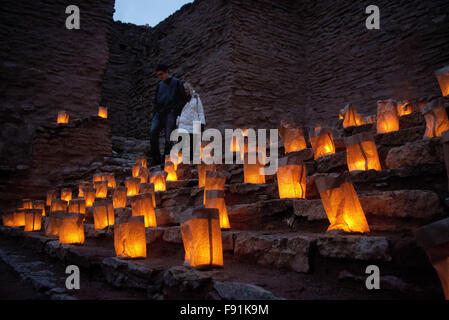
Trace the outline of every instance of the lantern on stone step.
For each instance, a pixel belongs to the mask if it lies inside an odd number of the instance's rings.
[[[343,127],[346,128],[355,126],[359,126],[365,123],[363,116],[358,114],[354,107],[353,109],[352,104],[347,104],[343,110],[344,116]]]
[[[449,130],[449,122],[447,114],[441,99],[435,99],[430,101],[422,111],[426,122],[426,128],[424,138],[429,138],[440,137],[444,131]]]
[[[108,188],[108,182],[106,181],[96,181],[98,182],[94,182],[94,187],[96,191],[96,198],[107,198]]]
[[[62,189],[61,190],[61,200],[67,201],[67,202],[71,200],[72,198],[72,190],[69,188],[64,188]]]
[[[51,204],[50,211],[51,212],[62,211],[67,212],[68,205],[68,201],[57,199],[53,199]]]
[[[14,227],[14,212],[7,212],[2,214],[2,222],[3,226],[12,227]]]
[[[61,218],[66,215],[66,212],[62,211],[57,211],[53,212],[50,212],[46,218],[45,221],[44,225],[45,233],[46,236],[58,236],[59,232],[60,218]]]
[[[78,199],[74,199],[70,200],[68,207],[68,212],[71,213],[85,214],[86,212],[86,200],[83,198],[76,198]]]
[[[146,250],[146,233],[144,221],[144,217],[140,216],[124,216],[117,218],[114,228],[114,246],[117,257],[128,258],[146,258],[147,255]]]
[[[86,181],[82,181],[79,183],[78,192],[78,196],[79,198],[83,198],[84,197],[83,188],[90,187],[93,185],[90,182]]]
[[[330,222],[329,230],[342,230],[346,232],[359,232],[364,233],[370,231],[367,221],[356,192],[352,184],[343,173],[338,175],[317,177],[315,182],[323,204],[325,211]]]
[[[220,228],[223,229],[230,229],[230,224],[227,212],[227,210],[225,202],[225,192],[222,190],[208,190],[206,193],[206,202],[205,207],[208,208],[213,208],[218,209],[219,213]]]
[[[223,266],[223,256],[222,241],[218,209],[208,208],[199,208],[194,210],[193,214],[191,219],[186,221],[181,224],[181,233],[183,241],[185,253],[185,258],[184,265],[190,267],[201,269],[206,269]]]
[[[279,196],[282,200],[282,198],[296,198],[305,199],[306,195],[306,167],[303,161],[301,154],[297,152],[295,152],[287,155],[286,157],[279,159],[277,173],[277,179]]]
[[[148,193],[152,194],[153,207],[156,208],[156,204],[155,193],[154,185],[151,183],[144,183],[146,184],[141,184],[140,187],[139,194],[143,194]]]
[[[67,124],[69,121],[69,114],[65,111],[62,111],[58,112],[57,120],[57,124]]]
[[[164,163],[165,167],[168,162],[172,162],[174,166],[176,172],[178,163],[178,159],[177,157],[173,158],[172,159],[171,155],[166,155]],[[169,181],[171,181],[170,179]]]
[[[93,182],[107,181],[106,177],[104,173],[97,173],[93,175]]]
[[[377,119],[376,121],[376,116],[374,115],[370,115],[365,117],[365,121],[367,124],[376,123]]]
[[[303,133],[302,128],[293,126],[295,125],[286,121],[282,122],[278,129],[279,135],[282,140],[284,147],[286,153],[288,153],[302,150],[307,148],[306,142]],[[253,151],[255,150],[250,150]]]
[[[99,105],[98,112],[98,116],[102,118],[107,119],[108,117],[108,108],[100,106]]]
[[[139,173],[138,178],[139,178],[141,183],[147,183],[149,178],[149,170],[146,168],[145,167],[141,167],[139,171]]]
[[[399,117],[400,117],[411,114],[412,112],[412,108],[411,103],[410,105],[408,101],[397,101],[397,112]]]
[[[371,133],[365,132],[360,133],[344,139],[346,147],[347,161],[348,168],[350,172],[359,170],[363,171],[372,170],[381,171],[381,167],[379,159],[376,145],[373,137]]]
[[[140,169],[143,167],[139,164],[134,164],[132,167],[132,175],[135,179],[136,178],[139,176]]]
[[[25,209],[24,212],[25,222],[25,226],[24,231],[28,232],[39,231],[41,230],[42,213],[40,209]]]
[[[377,101],[377,133],[380,134],[397,131],[399,130],[399,119],[397,111],[397,105],[396,101],[390,99],[390,100]]]
[[[114,211],[113,204],[112,200],[106,199],[96,199],[93,205],[94,225],[96,230],[104,229],[109,226],[114,226]]]
[[[127,196],[133,196],[138,194],[139,193],[139,189],[140,183],[141,182],[140,178],[132,178],[128,177],[125,181],[125,185],[127,189]]]
[[[83,215],[77,214],[67,214],[60,217],[59,220],[59,242],[62,244],[83,244],[85,239],[84,232],[84,227],[83,222],[84,218]]]
[[[18,209],[13,212],[14,223],[14,227],[21,227],[25,226],[25,215],[24,213],[26,209]]]
[[[177,175],[176,168],[174,163],[170,161],[169,161],[165,163],[164,170],[167,174],[166,181],[177,181]]]
[[[106,175],[105,173],[105,177],[107,182],[108,188],[115,188],[116,186],[116,182],[114,174],[111,173],[107,173]]]
[[[333,137],[331,130],[327,128],[318,127],[311,131],[310,136],[310,140],[311,144],[314,154],[314,159],[316,160],[323,156],[335,153],[335,147]]]
[[[138,164],[143,167],[146,168],[147,168],[147,159],[144,157],[140,157],[136,159],[136,164]]]
[[[96,189],[92,187],[83,187],[83,193],[85,201],[86,207],[92,207],[96,197]]]
[[[33,208],[32,203],[33,201],[30,199],[23,199],[22,202],[22,208],[27,209],[31,209]]]
[[[203,204],[207,203],[206,202],[206,195],[208,190],[224,190],[225,185],[227,176],[225,172],[215,171],[206,171],[206,176],[205,180],[204,193]]]
[[[436,71],[435,72],[442,94],[444,97],[449,95],[449,66],[444,67]]]
[[[166,182],[167,172],[163,171],[155,171],[150,176],[150,178],[149,182],[153,184],[155,189],[155,192],[160,191],[166,191]]]
[[[35,209],[41,210],[42,217],[43,216],[45,216],[45,204],[43,200],[36,200],[32,202],[32,208]]]
[[[55,190],[49,190],[48,192],[47,190],[46,201],[46,206],[50,207],[52,202],[52,199],[56,199],[57,197],[57,191]]]
[[[116,187],[113,192],[113,207],[116,208],[122,208],[126,207],[127,197],[127,188],[125,187]]]
[[[146,193],[144,194],[140,194],[132,197],[131,201],[132,213],[133,216],[144,216],[145,227],[157,227],[155,211],[153,204],[153,198],[151,193]]]
[[[206,174],[207,171],[216,171],[216,167],[215,164],[207,164],[203,163],[197,165],[198,179],[198,187],[200,188],[204,187],[205,184]]]
[[[245,153],[244,158],[244,183],[261,184],[265,184],[264,166],[259,162],[258,155],[255,151],[250,153]]]

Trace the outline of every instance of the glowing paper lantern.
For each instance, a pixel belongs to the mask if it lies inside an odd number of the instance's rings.
[[[279,135],[281,137],[284,147],[286,153],[288,153],[302,150],[307,148],[306,142],[303,133],[302,128],[296,127],[292,124],[284,121],[278,129]],[[250,150],[253,151],[255,150]]]
[[[59,236],[59,242],[62,244],[83,244],[85,239],[84,234],[83,215],[75,214],[67,214],[59,217],[59,228],[58,232]]]
[[[359,232],[364,233],[370,231],[364,212],[361,206],[355,190],[351,182],[347,181],[345,175],[340,175],[336,176],[330,176],[318,177],[316,180],[316,185],[319,192],[325,210],[330,223],[328,231],[338,229],[347,232]]]
[[[161,171],[154,171],[150,176],[150,180],[149,182],[153,184],[156,192],[159,191],[166,191],[166,183],[167,172]]]
[[[132,167],[132,175],[135,179],[136,178],[139,176],[140,169],[143,167],[139,164],[134,164]]]
[[[107,197],[108,189],[108,182],[106,181],[96,181],[98,182],[94,182],[94,186],[96,193],[96,198],[105,198]]]
[[[68,207],[68,212],[71,213],[85,214],[86,212],[86,200],[82,198],[77,198],[79,199],[74,199],[70,200]]]
[[[62,111],[58,112],[57,120],[57,124],[67,124],[69,121],[69,114],[65,111]]]
[[[52,201],[52,199],[56,199],[57,197],[57,191],[55,190],[50,190],[47,192],[46,199],[46,206],[49,206],[50,208]]]
[[[146,168],[147,168],[147,159],[144,157],[140,157],[136,159],[136,164],[138,164],[143,167]]]
[[[114,228],[114,246],[117,257],[128,258],[146,258],[147,255],[146,250],[146,234],[144,222],[144,217],[138,216],[124,216],[117,219]]]
[[[72,190],[69,188],[63,188],[61,191],[61,200],[67,201],[67,202],[71,200],[72,198]]]
[[[122,208],[126,207],[127,197],[127,188],[125,187],[118,187],[114,189],[113,196],[113,207],[116,208]]]
[[[93,178],[93,182],[107,181],[106,176],[104,173],[96,173],[98,174],[94,174]]]
[[[171,155],[166,155],[164,165],[165,163],[164,167],[166,167],[168,162],[172,162],[174,167],[175,172],[176,171],[178,166],[177,166],[179,161],[178,158],[179,157],[172,158]],[[169,181],[171,181],[170,179]]]
[[[218,209],[204,208],[201,208],[194,210],[192,219],[181,223],[181,231],[185,252],[185,258],[184,265],[201,269],[206,269],[214,267],[223,267],[223,258],[222,241]]]
[[[215,164],[207,164],[203,163],[197,165],[198,179],[198,187],[200,188],[204,187],[205,184],[206,174],[207,171],[216,171],[216,167]]]
[[[412,113],[413,112],[412,107],[409,103],[408,101],[397,101],[397,112],[399,117],[407,115]]]
[[[250,153],[245,153],[244,160],[244,183],[261,184],[265,184],[265,176],[263,172],[264,166],[260,163],[258,158],[258,154],[254,152]]]
[[[429,102],[426,107],[422,110],[426,123],[426,128],[424,138],[440,137],[444,131],[449,130],[449,122],[447,114],[443,104],[440,99],[436,99]]]
[[[203,204],[207,203],[206,202],[206,194],[208,190],[224,190],[226,179],[227,176],[225,172],[213,171],[206,171],[205,185],[204,188],[204,195]]]
[[[448,96],[449,94],[449,66],[447,66],[445,67],[440,69],[436,71],[435,72],[441,91],[443,96]]]
[[[99,117],[107,119],[108,117],[108,108],[100,106],[99,105],[98,111],[98,115]]]
[[[114,211],[113,204],[112,200],[104,199],[98,199],[93,203],[94,226],[96,230],[104,229],[106,227],[114,225]]]
[[[2,224],[5,226],[10,227],[14,227],[14,214],[13,212],[9,212],[7,213],[3,213],[2,216]]]
[[[85,197],[84,196],[83,188],[90,187],[93,185],[89,182],[87,181],[83,181],[79,183],[78,193],[78,197],[81,198]]]
[[[105,180],[106,178],[108,188],[115,188],[116,186],[116,181],[114,176],[115,175],[111,173],[107,173],[106,175],[105,173]]]
[[[140,183],[146,183],[148,182],[149,174],[149,170],[147,168],[143,167],[141,167],[139,171],[138,178],[140,179]]]
[[[53,199],[51,204],[50,211],[51,212],[62,211],[67,212],[68,205],[68,201],[57,199]]]
[[[316,160],[323,156],[335,153],[335,147],[332,132],[327,128],[316,127],[315,130],[311,131],[310,136],[310,140],[312,148],[314,152],[314,159]]]
[[[24,231],[28,232],[39,231],[41,230],[42,212],[40,209],[25,209],[24,212],[25,222],[25,226]]]
[[[86,205],[86,207],[92,207],[96,197],[96,191],[94,188],[90,187],[83,187],[83,192]]]
[[[139,194],[151,193],[152,195],[153,207],[156,208],[155,190],[154,186],[155,185],[151,183],[147,183],[145,184],[141,184],[140,186],[140,190]]]
[[[44,216],[45,216],[45,204],[43,200],[36,200],[32,202],[32,208],[35,209],[41,210],[41,215]]]
[[[344,109],[344,116],[343,127],[346,128],[355,126],[359,126],[366,123],[365,122],[363,115],[361,115],[357,114],[356,110],[352,106],[352,104],[347,104]]]
[[[280,198],[300,198],[305,199],[306,195],[306,167],[304,163],[300,154],[296,152],[289,154],[286,157],[279,159],[278,165],[277,176],[278,189]]]
[[[140,183],[141,182],[140,178],[132,178],[128,177],[125,181],[125,185],[127,189],[127,196],[133,196],[138,194],[139,193],[139,189]]]
[[[14,223],[14,227],[21,227],[25,226],[25,210],[28,210],[26,209],[19,209],[13,212]]]
[[[345,141],[347,157],[347,163],[349,171],[353,171],[360,170],[365,171],[373,169],[377,171],[381,171],[381,167],[376,146],[373,136],[367,132],[363,132],[344,139]]]
[[[165,163],[164,170],[167,174],[166,181],[176,181],[178,180],[176,170],[176,168],[174,163],[170,161],[169,161]]]
[[[153,199],[151,193],[147,193],[134,196],[131,198],[132,214],[134,216],[144,216],[145,227],[157,227],[155,211],[153,204]]]
[[[22,208],[27,209],[32,209],[33,207],[32,203],[34,202],[30,199],[23,199],[22,202]]]
[[[399,119],[397,111],[397,104],[394,100],[390,100],[378,101],[377,104],[377,133],[379,134],[391,132],[399,130]]]
[[[59,232],[60,218],[61,218],[66,215],[66,212],[61,211],[58,211],[54,212],[50,212],[46,218],[44,226],[45,230],[45,235],[48,236],[58,236]]]
[[[205,207],[208,208],[213,208],[218,209],[219,213],[220,228],[223,229],[230,229],[230,225],[225,202],[225,192],[222,190],[208,190],[206,193],[206,202]]]

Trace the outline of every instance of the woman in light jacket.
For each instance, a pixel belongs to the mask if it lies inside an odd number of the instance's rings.
[[[185,82],[184,87],[187,97],[187,102],[184,107],[180,115],[177,120],[178,128],[187,130],[190,135],[190,156],[191,162],[193,159],[193,125],[194,121],[201,122],[201,129],[203,130],[206,123],[205,118],[203,106],[199,95],[193,88],[189,82]]]

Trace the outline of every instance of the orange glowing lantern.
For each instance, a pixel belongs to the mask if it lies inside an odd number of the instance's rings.
[[[77,198],[79,199],[74,199],[70,200],[68,207],[68,212],[71,213],[85,214],[86,212],[86,200],[83,198]]]
[[[104,173],[96,173],[98,174],[94,174],[93,178],[93,182],[107,181],[106,177]]]
[[[55,190],[50,190],[47,192],[46,199],[46,206],[50,207],[52,202],[52,200],[57,198],[57,191]]]
[[[181,224],[181,231],[185,252],[185,258],[184,265],[201,269],[206,269],[214,267],[223,267],[223,256],[222,241],[218,209],[208,208],[199,208],[194,210],[192,219],[186,221]]]
[[[23,199],[22,202],[22,208],[25,209],[32,209],[33,207],[32,203],[34,202],[30,199]]]
[[[359,126],[366,123],[365,122],[363,115],[359,115],[356,111],[352,106],[352,104],[347,104],[343,110],[344,117],[343,126],[345,128],[351,127],[354,126]]]
[[[141,182],[140,178],[132,178],[128,177],[125,181],[125,185],[127,189],[127,196],[133,196],[138,194],[139,192],[139,187]]]
[[[117,257],[128,258],[146,258],[147,255],[146,250],[146,234],[144,221],[144,217],[138,216],[123,216],[118,218],[114,227],[114,246]]]
[[[91,187],[83,187],[83,191],[86,207],[92,207],[96,197],[96,189]]]
[[[114,176],[115,175],[111,173],[107,173],[106,175],[105,173],[105,180],[106,178],[108,188],[116,188],[116,181]]]
[[[140,184],[140,190],[139,194],[152,193],[153,207],[156,208],[156,202],[155,193],[154,184],[150,183]]]
[[[198,187],[200,188],[204,187],[205,184],[206,174],[207,171],[216,171],[216,166],[213,164],[207,164],[203,163],[197,165],[198,177]]]
[[[58,232],[59,236],[59,242],[62,244],[83,244],[85,239],[84,234],[83,215],[75,214],[68,214],[63,216],[60,216],[59,221],[59,228]]]
[[[206,171],[206,175],[204,189],[204,195],[203,204],[207,203],[206,202],[206,194],[208,190],[224,190],[226,179],[227,176],[225,172],[213,171]]]
[[[61,200],[67,201],[67,202],[71,200],[72,198],[72,190],[69,188],[63,188],[61,191]]]
[[[372,170],[381,171],[381,167],[376,146],[373,136],[367,132],[363,132],[344,139],[346,145],[347,161],[348,168],[350,172],[359,170],[363,171]]]
[[[140,168],[141,170],[142,166],[139,164],[134,164],[132,167],[132,176],[135,178],[139,177]]]
[[[131,198],[132,214],[134,216],[144,216],[145,227],[157,227],[155,211],[153,204],[153,198],[151,193],[147,193],[134,196]]]
[[[279,127],[279,136],[281,137],[284,147],[286,153],[288,153],[302,150],[307,148],[306,142],[303,133],[302,128],[296,127],[291,122],[283,121]]]
[[[370,231],[364,212],[362,208],[355,190],[351,182],[348,181],[344,174],[341,174],[336,176],[328,176],[318,177],[316,180],[316,185],[319,193],[330,224],[328,231],[338,229],[347,232],[359,232],[364,233]]]
[[[244,158],[244,183],[261,184],[265,184],[264,166],[259,162],[258,155],[255,151],[250,153],[245,153]]]
[[[316,160],[323,156],[335,153],[335,147],[332,132],[327,128],[316,127],[310,134],[310,140],[312,148],[314,152],[314,159]]]
[[[98,115],[99,117],[107,119],[108,117],[108,108],[100,106],[99,105],[98,111]]]
[[[303,161],[301,154],[297,152],[294,152],[279,160],[278,164],[277,177],[279,197],[282,198],[300,198],[305,199],[306,195],[306,167]]]
[[[426,128],[424,138],[440,137],[444,131],[449,130],[449,122],[447,114],[441,99],[435,99],[430,101],[427,105],[422,111],[426,121]]]
[[[28,232],[39,231],[41,230],[42,213],[40,209],[25,209],[24,212],[25,222],[25,226],[24,231]]]
[[[413,112],[412,107],[409,103],[408,101],[397,101],[397,112],[399,117],[400,117],[411,114]]]
[[[449,94],[449,66],[447,66],[445,67],[440,69],[436,71],[435,70],[435,74],[439,83],[440,88],[443,96],[448,96]]]
[[[141,183],[147,183],[149,178],[149,170],[147,168],[143,167],[141,167],[139,171],[138,178],[139,178]]]
[[[394,100],[390,100],[378,101],[377,104],[377,133],[379,134],[391,132],[399,130],[399,119],[397,111],[397,104]]]
[[[57,211],[55,212],[50,212],[48,216],[46,218],[44,226],[45,230],[45,235],[48,236],[58,236],[59,232],[60,218],[64,217],[67,213],[62,211]]]
[[[96,198],[105,198],[107,197],[108,189],[108,182],[106,181],[96,181],[98,182],[94,182],[94,186],[96,193]]]
[[[114,226],[114,211],[113,204],[112,200],[104,199],[98,199],[93,203],[94,226],[96,230],[103,229],[109,226]]]
[[[41,210],[42,217],[43,216],[45,216],[45,204],[43,200],[36,200],[32,202],[32,208],[35,209]]]
[[[116,208],[122,208],[126,207],[127,197],[127,188],[125,187],[118,187],[114,189],[113,196],[113,207]]]
[[[84,196],[83,188],[90,187],[92,186],[90,182],[86,181],[83,181],[79,183],[78,192],[78,196],[79,198],[83,198]]]
[[[152,173],[150,177],[150,184],[151,182],[154,186],[155,192],[160,191],[166,191],[166,182],[167,172],[163,171],[156,171]]]
[[[2,224],[5,226],[9,227],[13,227],[15,226],[14,221],[14,212],[10,212],[6,213],[3,213],[2,216]]]
[[[206,202],[205,207],[208,208],[213,208],[218,209],[219,213],[220,228],[223,229],[230,229],[230,225],[225,202],[225,192],[222,190],[208,190],[206,193]]]
[[[14,226],[15,227],[21,227],[25,226],[25,210],[28,210],[26,209],[19,209],[13,212]]]
[[[136,159],[136,164],[138,164],[143,167],[146,168],[147,168],[147,159],[144,157],[140,157]]]
[[[51,212],[62,211],[66,212],[68,207],[68,202],[64,200],[57,199],[53,199],[51,204],[50,211]]]
[[[178,180],[177,175],[176,168],[174,163],[170,161],[169,161],[165,163],[164,170],[167,174],[166,181],[176,181]]]
[[[178,161],[179,163],[178,157],[173,158],[169,155],[166,155],[165,160],[165,166],[166,166],[168,162],[172,162],[174,167],[175,172],[176,171],[178,167]]]
[[[62,111],[58,112],[57,120],[57,124],[67,124],[69,121],[69,114],[65,111]]]

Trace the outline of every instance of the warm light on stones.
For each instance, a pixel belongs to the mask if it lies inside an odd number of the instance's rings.
[[[201,188],[205,186],[206,172],[209,171],[216,171],[216,167],[215,164],[207,164],[203,163],[197,165],[198,179],[198,187]]]
[[[24,231],[28,232],[39,231],[41,230],[42,213],[40,209],[25,209],[24,212],[25,222],[25,226]]]
[[[84,198],[77,198],[79,199],[74,199],[70,200],[68,207],[68,212],[71,213],[85,214],[86,212],[86,202]]]
[[[57,120],[57,124],[67,124],[69,121],[69,114],[65,111],[62,111],[58,112]]]
[[[448,96],[449,94],[449,66],[447,66],[445,67],[440,69],[436,71],[435,72],[441,91],[443,96]]]
[[[51,207],[50,208],[50,212],[62,211],[67,212],[68,205],[68,201],[57,199],[52,199]]]
[[[118,187],[114,189],[113,194],[113,207],[116,208],[122,208],[126,207],[127,197],[127,188],[125,187]]]
[[[140,157],[136,159],[136,164],[138,164],[143,167],[146,168],[147,168],[147,159],[144,157]]]
[[[230,224],[227,212],[227,210],[225,202],[225,192],[222,190],[208,190],[206,193],[206,202],[205,207],[208,208],[213,208],[218,209],[219,213],[220,228],[223,229],[230,229]]]
[[[413,112],[412,107],[409,103],[408,101],[397,101],[397,112],[399,117],[411,114]]]
[[[440,137],[444,131],[449,130],[449,122],[447,114],[442,100],[440,99],[435,99],[430,101],[422,111],[426,122],[426,128],[424,138],[429,138]]]
[[[60,216],[59,221],[59,242],[62,244],[84,244],[84,227],[83,222],[84,216],[77,214],[68,214],[64,216]]]
[[[140,216],[135,216],[131,217],[119,217],[114,227],[114,246],[117,257],[128,258],[146,258],[147,255],[146,250],[146,234],[144,222],[144,217]]]
[[[203,204],[207,203],[206,202],[206,194],[208,190],[224,190],[226,179],[227,176],[225,172],[213,171],[206,171],[206,175],[205,182],[204,191]]]
[[[330,224],[328,231],[338,229],[347,232],[359,232],[364,233],[370,231],[364,212],[362,208],[355,190],[351,182],[347,181],[347,178],[342,174],[335,176],[330,176],[318,177],[316,180],[316,185],[319,193]]]
[[[127,177],[125,181],[125,185],[127,189],[127,196],[133,196],[138,194],[139,192],[140,180],[141,182],[140,178],[135,178]]]
[[[279,196],[282,200],[282,198],[300,198],[305,199],[306,195],[306,167],[299,152],[289,153],[286,157],[279,159],[278,163],[277,178]]]
[[[376,145],[372,134],[367,132],[363,132],[344,139],[346,147],[347,161],[348,168],[350,172],[359,170],[363,171],[372,170],[381,171],[381,167],[379,159]]]
[[[155,192],[160,191],[166,191],[166,181],[167,173],[163,171],[156,171],[151,174],[149,182],[153,184],[154,186]]]
[[[155,211],[153,204],[153,199],[151,193],[146,193],[144,194],[136,195],[131,198],[132,214],[134,216],[143,216],[144,218],[145,227],[157,227]]]
[[[49,190],[48,192],[47,190],[46,201],[46,206],[50,207],[52,202],[52,200],[57,198],[57,191],[55,190]]]
[[[331,133],[330,129],[318,127],[311,131],[310,136],[310,140],[311,144],[314,154],[314,159],[316,160],[323,156],[335,153],[335,148],[332,131]]]
[[[96,193],[96,198],[105,198],[107,197],[108,189],[108,182],[106,181],[96,181],[98,182],[94,182],[94,186]]]
[[[394,100],[390,100],[378,101],[377,104],[377,133],[379,134],[397,131],[399,130],[399,119],[397,111],[397,104]]]
[[[184,265],[201,269],[206,269],[214,267],[223,267],[223,258],[222,241],[218,209],[204,208],[199,208],[193,211],[193,217],[181,224],[181,231],[185,252],[185,258]]]
[[[244,158],[244,183],[261,184],[265,184],[264,165],[260,163],[258,158],[258,154],[254,152],[249,153],[245,153]]]
[[[173,158],[169,155],[166,155],[164,163],[165,165],[166,166],[168,162],[172,162],[174,167],[175,172],[176,171],[178,167],[178,161],[179,163],[178,157]],[[169,181],[171,181],[170,179]]]
[[[283,121],[278,129],[279,135],[284,145],[285,153],[288,153],[302,150],[307,148],[305,138],[303,133],[302,128],[296,127],[293,124],[286,121]]]
[[[375,115],[371,115],[366,117],[365,118],[365,122],[368,124],[376,123],[377,119],[376,121],[376,117]]]
[[[170,161],[166,162],[165,161],[164,171],[168,173],[167,174],[166,181],[176,181],[178,180],[177,176],[176,167],[174,163]]]
[[[95,230],[100,230],[110,226],[114,225],[114,211],[113,204],[112,200],[104,199],[96,199],[93,205],[94,224]]]
[[[99,117],[107,119],[108,117],[108,108],[100,106],[99,105],[98,111],[98,115]]]
[[[69,202],[72,198],[72,190],[69,188],[63,188],[61,191],[61,200],[63,200]]]

